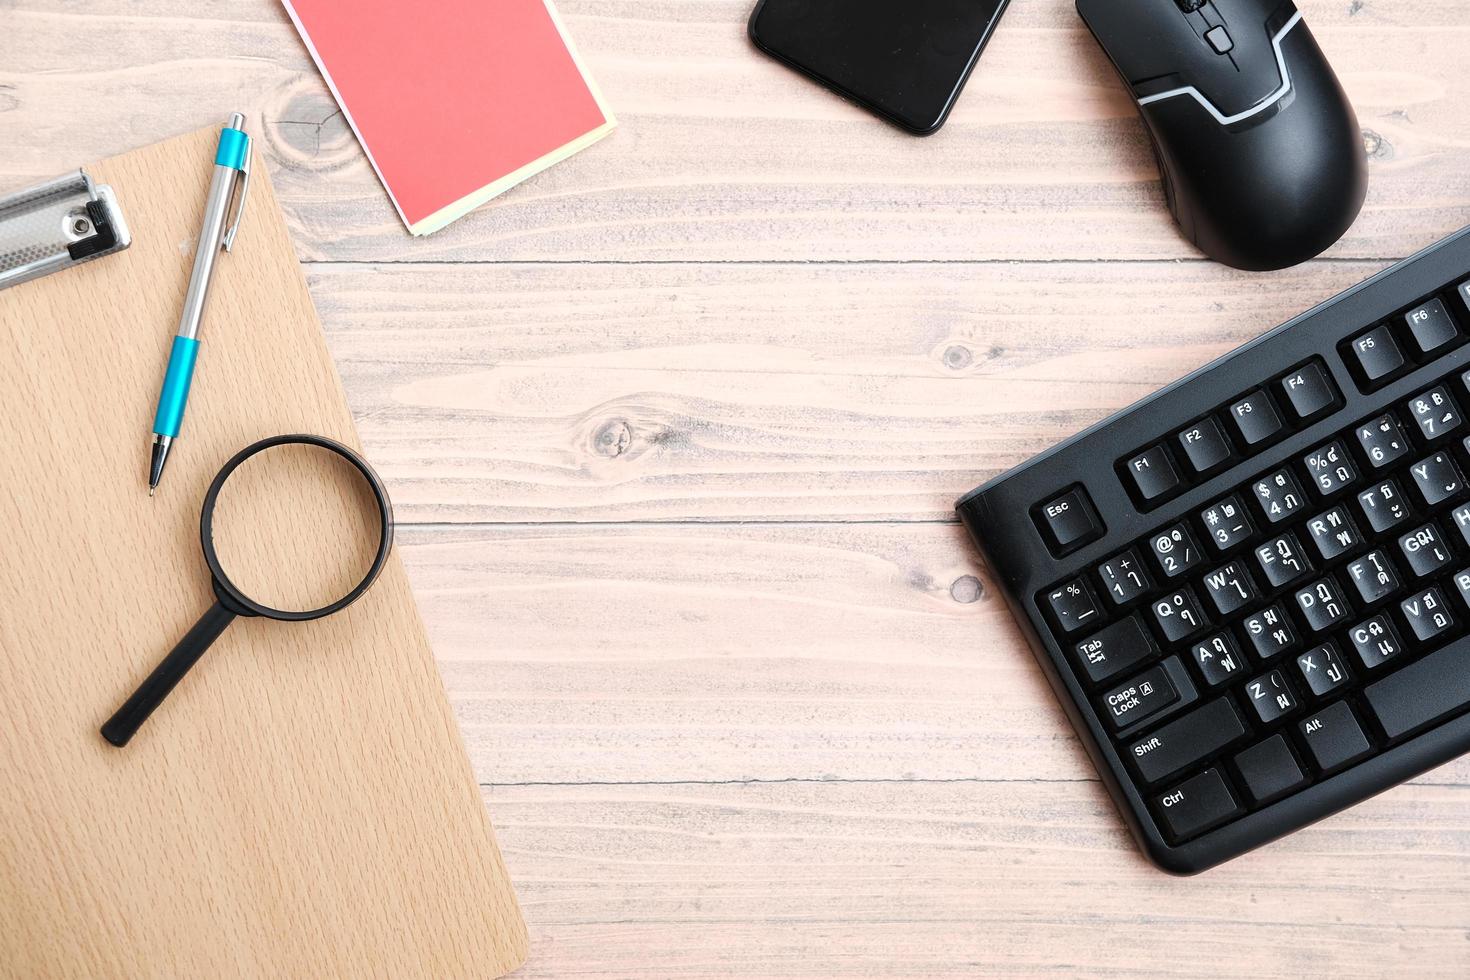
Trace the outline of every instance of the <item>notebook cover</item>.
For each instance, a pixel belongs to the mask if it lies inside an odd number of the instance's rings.
[[[416,235],[432,232],[543,169],[588,146],[611,131],[615,122],[581,63],[550,0],[439,0],[427,6],[390,0],[282,0],[286,8],[406,225]]]
[[[86,167],[96,181],[112,185],[135,238],[130,249],[0,292],[0,452],[5,472],[0,512],[5,541],[0,573],[0,977],[494,977],[525,959],[527,934],[401,564],[394,554],[370,592],[340,614],[304,624],[245,619],[235,621],[126,748],[105,744],[97,729],[213,601],[199,543],[199,507],[212,474],[238,449],[269,434],[312,431],[358,447],[353,421],[260,155],[237,241],[217,262],[187,420],[156,498],[146,492],[146,458],[154,406],[192,263],[219,127],[214,127]]]

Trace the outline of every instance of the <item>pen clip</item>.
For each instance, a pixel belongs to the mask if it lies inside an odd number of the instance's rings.
[[[251,175],[251,158],[253,151],[253,139],[246,137],[246,150],[240,171],[243,175],[243,184],[236,199],[236,203],[234,219],[222,239],[222,249],[227,252],[231,251],[232,245],[239,228],[249,190]]]

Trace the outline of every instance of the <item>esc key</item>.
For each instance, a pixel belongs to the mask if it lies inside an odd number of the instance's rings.
[[[1084,487],[1077,485],[1045,503],[1032,514],[1038,528],[1054,556],[1061,557],[1099,538],[1103,533],[1103,525]]]

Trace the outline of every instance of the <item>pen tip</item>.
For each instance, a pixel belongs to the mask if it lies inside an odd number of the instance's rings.
[[[154,495],[154,492],[155,488],[150,486],[149,491],[149,495],[151,499]]]

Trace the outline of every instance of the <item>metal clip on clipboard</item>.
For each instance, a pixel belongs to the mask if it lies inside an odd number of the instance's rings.
[[[20,191],[0,199],[0,290],[129,247],[131,240],[129,229],[110,185],[96,185],[83,169]]]

